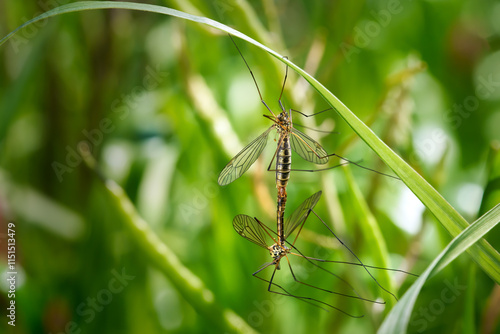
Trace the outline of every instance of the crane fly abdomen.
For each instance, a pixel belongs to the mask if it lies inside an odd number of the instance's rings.
[[[277,154],[276,169],[276,185],[278,188],[282,187],[286,187],[290,177],[291,165],[291,148],[290,143],[289,136],[285,135],[283,138],[281,145],[278,150]]]

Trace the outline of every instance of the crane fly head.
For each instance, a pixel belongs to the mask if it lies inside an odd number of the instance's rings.
[[[285,125],[290,124],[290,120],[291,122],[289,115],[286,111],[282,111],[277,117],[279,123]]]
[[[286,111],[282,111],[277,117],[277,120],[275,121],[276,125],[276,127],[279,133],[289,133],[291,130],[292,124],[291,119],[289,115]]]

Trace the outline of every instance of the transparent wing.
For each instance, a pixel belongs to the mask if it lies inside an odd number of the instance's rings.
[[[221,172],[218,179],[218,184],[222,186],[226,185],[232,182],[241,176],[245,172],[249,169],[249,168],[256,160],[259,157],[267,143],[268,133],[269,135],[270,130],[274,128],[274,126],[272,126],[268,129],[244,148],[229,162]]]
[[[233,226],[237,233],[246,239],[262,247],[267,249],[266,240],[264,232],[262,227],[257,220],[246,215],[241,214],[236,216],[233,220]]]
[[[292,132],[290,138],[291,148],[304,159],[311,162],[318,164],[323,164],[327,163],[329,159],[328,154],[320,144],[302,132],[292,127]]]
[[[289,216],[286,220],[284,224],[284,235],[285,239],[292,234],[295,229],[309,216],[310,210],[314,208],[320,197],[323,192],[319,191],[308,198]]]

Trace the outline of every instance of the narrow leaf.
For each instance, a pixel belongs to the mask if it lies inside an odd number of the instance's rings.
[[[500,203],[468,227],[449,243],[447,247],[441,252],[427,268],[424,272],[410,288],[398,303],[392,310],[379,329],[378,333],[393,333],[397,334],[401,333],[405,333],[408,325],[415,302],[423,286],[428,279],[437,273],[457,257],[464,252],[500,222]]]

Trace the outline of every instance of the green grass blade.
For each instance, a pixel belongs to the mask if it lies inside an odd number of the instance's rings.
[[[500,222],[500,203],[468,227],[449,243],[447,247],[440,253],[417,280],[409,289],[384,321],[378,332],[379,333],[405,333],[416,300],[425,282],[431,277],[437,273],[457,257],[464,252],[475,243]]]
[[[166,276],[179,292],[196,310],[200,314],[209,320],[223,332],[232,333],[257,333],[246,322],[233,311],[229,309],[221,307],[216,301],[214,293],[207,288],[201,280],[182,264],[173,251],[164,243],[160,239],[147,223],[140,217],[134,206],[121,187],[111,180],[104,180],[103,187],[107,195],[114,210],[120,213],[122,220],[126,227],[131,233],[135,241],[143,251],[148,261],[155,265]],[[92,169],[93,162],[88,163]]]
[[[376,219],[370,210],[359,187],[356,182],[349,168],[343,168],[348,182],[352,205],[350,209],[357,212],[364,242],[370,245],[370,252],[374,263],[369,264],[387,268],[391,268],[387,246],[384,238]],[[388,271],[382,271],[380,274],[379,283],[385,288],[392,293],[394,293],[394,286]],[[383,297],[387,304],[386,310],[390,309],[395,306],[395,301],[391,295],[387,298]]]
[[[232,34],[241,38],[249,39],[246,36],[231,28],[211,19],[197,16],[186,13],[166,7],[154,5],[129,2],[99,1],[81,1],[61,6],[48,11],[26,22],[4,37],[0,41],[0,46],[2,45],[18,32],[27,26],[54,16],[74,12],[78,12],[90,10],[107,9],[125,9],[149,12],[177,17],[187,20],[205,24]],[[265,48],[264,46],[259,44],[260,46]],[[272,50],[265,49],[270,52]]]

